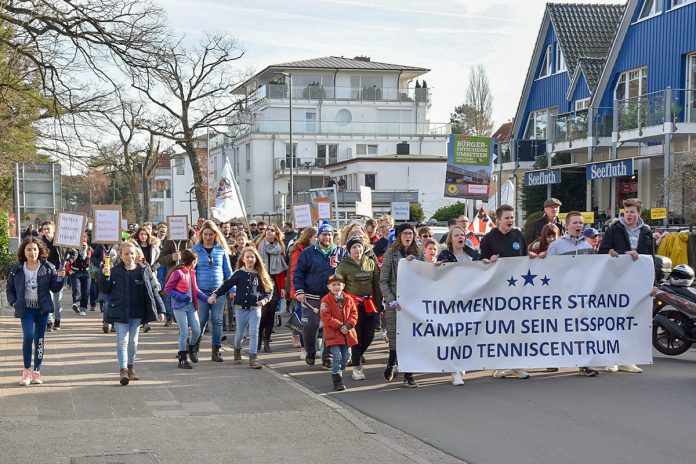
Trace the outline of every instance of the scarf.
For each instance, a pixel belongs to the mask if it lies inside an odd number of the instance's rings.
[[[278,242],[269,243],[265,238],[259,242],[258,250],[270,275],[277,275],[287,270],[287,265],[282,254],[282,248]]]

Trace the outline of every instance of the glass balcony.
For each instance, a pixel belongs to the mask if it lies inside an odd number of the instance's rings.
[[[586,109],[573,112],[560,114],[552,116],[551,125],[551,130],[548,134],[548,141],[551,143],[570,143],[580,140],[587,139],[589,135],[589,128],[588,119],[592,117],[593,137],[610,137],[613,127],[612,122],[613,120],[611,108],[592,108],[592,113],[590,116],[590,109]]]
[[[696,89],[667,89],[640,96],[616,101],[619,131],[639,130],[645,127],[661,125],[665,123],[671,123],[696,122]]]
[[[338,87],[318,85],[294,86],[292,88],[292,100],[321,100],[344,101],[383,102],[416,102],[429,104],[431,100],[431,88],[392,88],[372,86],[368,87]],[[250,95],[250,104],[254,104],[264,99],[281,100],[289,99],[291,93],[289,85],[281,84],[265,84],[257,89],[254,94]]]
[[[338,161],[338,159],[334,157],[327,158],[294,158],[293,160],[294,174],[309,174],[324,175],[324,167],[328,164],[334,163]],[[276,158],[274,161],[274,173],[277,175],[289,175],[290,171],[290,162],[289,158]]]
[[[351,136],[360,135],[391,136],[449,135],[451,131],[451,123],[435,123],[431,122],[415,123],[393,122],[353,122],[319,121],[313,120],[297,121],[293,120],[292,129],[293,134],[311,134],[346,135]],[[253,133],[289,134],[289,120],[261,120],[245,126],[242,135]]]

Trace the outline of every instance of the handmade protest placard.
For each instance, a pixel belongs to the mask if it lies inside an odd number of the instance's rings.
[[[312,227],[313,223],[312,219],[311,208],[309,204],[293,204],[292,207],[294,222],[296,228],[301,228]]]
[[[97,205],[93,206],[94,228],[92,235],[92,243],[103,244],[109,244],[120,243],[121,239],[121,207],[117,205]]]
[[[421,262],[401,260],[398,268],[397,299],[401,309],[397,314],[397,349],[400,368],[406,372],[450,372],[493,369],[599,366],[652,363],[652,300],[649,295],[654,279],[653,263],[649,256],[642,256],[634,263],[629,256],[583,255],[579,256],[550,256],[545,259],[504,258],[487,265],[480,262],[448,263],[438,266]]]
[[[173,215],[171,216],[167,216],[166,218],[168,230],[168,239],[174,241],[185,241],[189,239],[189,233],[188,216],[182,215]]]
[[[53,245],[57,247],[61,247],[76,248],[81,247],[83,234],[85,230],[87,222],[87,218],[84,214],[73,212],[58,212],[56,215],[56,228]]]

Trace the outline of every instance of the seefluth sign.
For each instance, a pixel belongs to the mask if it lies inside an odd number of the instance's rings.
[[[625,160],[617,160],[604,162],[594,163],[586,165],[586,179],[590,180],[619,177],[632,176],[634,172],[633,159],[627,159]]]

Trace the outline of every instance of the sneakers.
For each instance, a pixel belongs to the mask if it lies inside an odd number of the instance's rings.
[[[411,388],[416,388],[419,386],[413,377],[412,374],[405,374],[404,376],[404,380],[403,382],[404,386]]]
[[[612,365],[610,366],[606,366],[605,369],[606,372],[610,372],[614,373],[619,371],[619,366],[617,365]]]
[[[598,371],[590,367],[580,367],[579,369],[579,373],[581,376],[594,377],[598,375]]]
[[[510,370],[498,370],[494,371],[493,377],[496,378],[516,377],[521,379],[525,379],[529,378],[529,374],[525,371],[521,369],[514,369]]]
[[[87,315],[86,310],[85,308],[81,308],[79,312],[80,317],[81,316],[85,316]]]
[[[110,324],[106,322],[103,322],[102,325],[102,329],[103,333],[108,334],[109,332]]]
[[[95,312],[96,310],[96,306],[90,306],[90,311]]]
[[[36,370],[32,372],[31,383],[32,384],[34,384],[39,385],[43,383],[42,381],[42,377],[40,371],[36,371]]]
[[[32,372],[30,368],[28,368],[23,370],[21,378],[19,382],[19,385],[23,386],[27,386],[31,383],[32,377]]]
[[[307,356],[307,352],[305,351],[301,351],[299,357],[300,360],[306,360]]]
[[[167,319],[164,324],[164,327],[170,327],[172,325],[172,321],[171,319]]]
[[[47,332],[52,332],[54,327],[54,322],[52,321],[48,321],[46,329]]]
[[[342,391],[347,390],[345,386],[342,382],[342,377],[340,373],[336,373],[338,374],[332,374],[333,388],[334,391]]]
[[[58,331],[62,330],[61,329],[61,320],[55,320],[53,324],[53,330]]]
[[[387,366],[384,371],[384,377],[387,382],[389,382],[393,380],[394,376],[394,366]]]
[[[71,308],[75,313],[79,314],[80,312],[80,310],[77,304],[73,304],[72,303]]]
[[[459,386],[464,385],[464,380],[463,380],[461,372],[453,372],[451,375],[451,381],[454,386]]]
[[[642,369],[637,366],[638,365],[632,364],[634,365],[619,365],[617,366],[619,371],[621,371],[633,373],[642,373],[643,371]]]
[[[354,366],[352,370],[352,377],[354,381],[358,381],[365,380],[365,376],[363,368],[358,366]]]
[[[380,336],[384,341],[385,343],[389,343],[388,335],[386,330],[381,330],[380,332]]]
[[[151,329],[149,323],[145,323],[144,325],[143,323],[143,332],[146,333],[150,331]]]
[[[322,363],[322,368],[326,370],[331,370],[332,366],[332,361],[328,360],[323,360]]]

